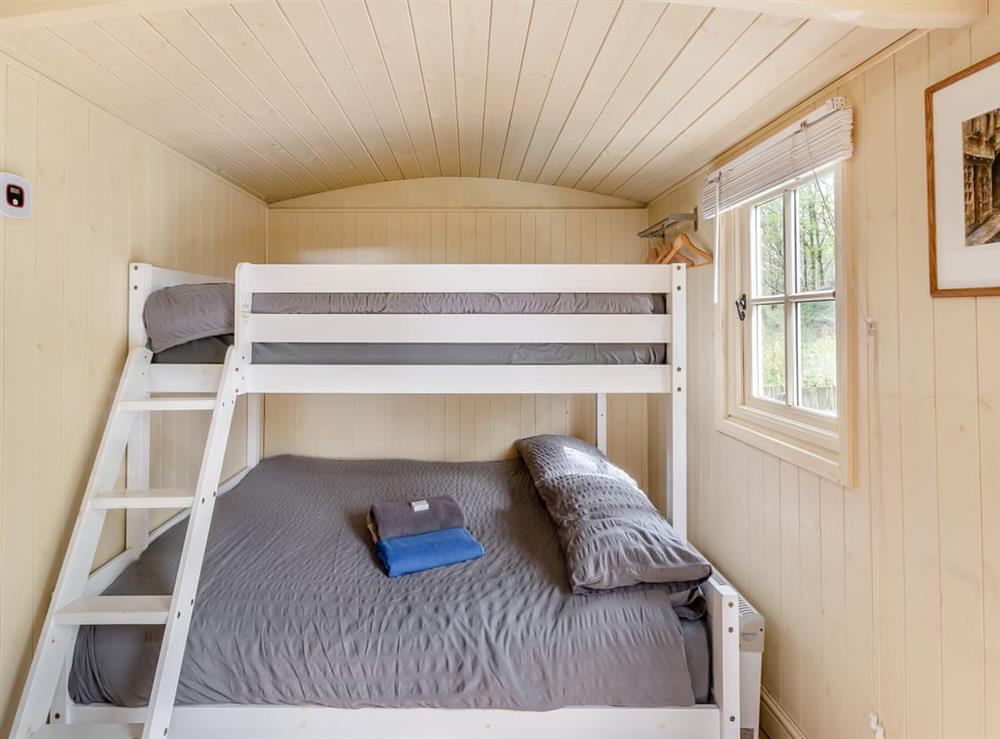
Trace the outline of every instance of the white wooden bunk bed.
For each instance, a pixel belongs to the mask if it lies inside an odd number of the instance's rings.
[[[264,393],[495,394],[596,394],[598,447],[607,445],[606,393],[671,394],[671,431],[667,450],[670,482],[669,519],[681,536],[686,536],[686,270],[678,265],[239,265],[235,280],[235,338],[223,364],[152,364],[142,313],[148,295],[171,285],[221,281],[217,278],[135,264],[130,266],[130,350],[14,724],[12,739],[55,736],[110,737],[262,737],[434,737],[612,737],[669,736],[690,739],[740,736],[740,725],[756,726],[755,719],[740,720],[740,596],[720,575],[702,584],[708,612],[712,667],[710,703],[678,708],[569,707],[548,711],[418,708],[338,708],[268,705],[173,705],[216,495],[234,487],[261,458],[261,398]],[[638,365],[353,365],[254,364],[251,360],[254,342],[472,343],[481,342],[656,342],[670,345],[669,363]],[[657,293],[669,296],[666,313],[656,315],[265,315],[251,312],[255,293]],[[149,707],[141,708],[73,704],[67,689],[68,666],[80,624],[166,624]],[[212,418],[197,485],[193,492],[150,490],[150,411],[211,410]],[[104,589],[163,532],[185,520],[187,530],[173,594],[162,596],[100,596]],[[107,510],[127,509],[127,551],[91,575],[89,569]],[[246,469],[220,484],[223,456],[236,400],[247,395]],[[183,507],[184,511],[147,535],[149,509]],[[755,686],[744,678],[744,715],[756,711]],[[127,454],[127,491],[114,491],[123,455]]]

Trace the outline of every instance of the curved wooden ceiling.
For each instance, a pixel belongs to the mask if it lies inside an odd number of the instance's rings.
[[[554,184],[646,202],[763,124],[900,37],[905,31],[862,28],[825,20],[793,18],[694,5],[610,0],[335,0],[249,0],[221,3],[152,3],[136,11],[73,16],[47,27],[16,27],[5,34],[9,52],[269,202],[364,183],[430,176],[475,176]]]

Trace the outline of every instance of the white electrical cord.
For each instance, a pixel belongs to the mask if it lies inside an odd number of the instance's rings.
[[[716,181],[716,195],[715,202],[713,252],[713,304],[719,304],[721,250],[722,246],[720,209],[721,203],[721,172]]]
[[[879,720],[878,715],[872,712],[869,716],[869,727],[873,734],[874,739],[885,739],[885,734],[884,729]]]
[[[843,247],[839,239],[834,242],[841,263],[846,269],[844,277],[849,292],[853,296],[866,328],[867,339],[870,344],[868,355],[868,377],[870,388],[870,411],[869,446],[881,444],[880,409],[880,373],[878,327],[877,321],[868,311],[867,304],[854,282]],[[881,616],[878,596],[872,598],[872,622],[873,700],[876,711],[881,708],[881,663],[878,639],[881,629]],[[873,593],[879,593],[879,569],[877,564],[880,560],[880,506],[869,498],[871,562]],[[835,223],[833,211],[822,188],[815,167],[812,172],[826,214],[831,223]],[[870,713],[870,727],[875,739],[885,739],[885,732],[877,714]],[[881,458],[880,449],[869,448],[869,456],[872,465],[877,471]],[[804,138],[808,156],[809,152],[808,129],[803,125]]]

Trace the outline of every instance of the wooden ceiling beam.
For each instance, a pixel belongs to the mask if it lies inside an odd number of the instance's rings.
[[[764,13],[839,22],[858,26],[885,29],[905,29],[958,28],[969,26],[986,17],[989,13],[988,0],[674,0],[677,2]]]

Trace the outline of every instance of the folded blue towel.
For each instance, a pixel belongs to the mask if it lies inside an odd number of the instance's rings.
[[[376,545],[376,552],[386,571],[387,575],[391,578],[480,558],[485,553],[482,545],[474,539],[466,528],[450,528],[417,535],[380,540]]]

